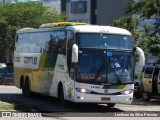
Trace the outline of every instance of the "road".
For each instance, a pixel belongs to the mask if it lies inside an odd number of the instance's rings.
[[[160,113],[160,100],[158,100],[154,99],[149,102],[145,102],[140,99],[134,99],[133,103],[131,105],[117,104],[116,105],[114,108],[108,108],[107,105],[103,104],[96,105],[90,104],[73,104],[73,102],[69,108],[64,108],[59,105],[57,99],[54,98],[41,96],[35,95],[34,98],[29,99],[22,96],[21,94],[21,90],[17,88],[14,86],[9,86],[1,85],[0,88],[0,99],[5,102],[8,103],[14,103],[15,105],[15,109],[16,111],[25,112],[29,112],[42,113],[43,116],[48,117],[72,117],[70,118],[77,117],[105,117],[108,115],[112,117],[116,113],[127,113],[128,111],[131,112],[139,112],[156,113]]]

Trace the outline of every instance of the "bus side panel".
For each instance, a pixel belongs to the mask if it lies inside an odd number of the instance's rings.
[[[45,54],[37,53],[27,54],[29,53],[15,53],[14,60],[14,78],[15,84],[19,89],[20,87],[21,78],[23,78],[23,80],[26,80],[27,77],[30,83],[30,89],[33,93],[34,92],[40,93],[41,90],[40,89],[42,74],[43,66],[44,66],[44,62],[46,58],[45,56],[46,56]]]
[[[52,81],[52,79],[54,75],[55,64],[56,64],[58,54],[52,53],[48,53],[47,52],[45,61],[42,71],[42,76],[41,80],[42,79],[40,88],[41,90],[41,94],[45,95],[49,95],[51,87]]]
[[[74,81],[70,79],[68,72],[67,63],[67,61],[66,56],[59,54],[57,58],[56,64],[55,66],[54,75],[52,81],[50,92],[50,96],[58,97],[58,93],[57,93],[59,81],[60,82],[62,83],[65,97],[66,100],[72,100],[74,97]]]

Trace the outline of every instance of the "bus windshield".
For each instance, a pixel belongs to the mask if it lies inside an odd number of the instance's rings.
[[[77,40],[79,48],[96,48],[101,49],[99,48],[104,49],[119,49],[123,50],[128,49],[132,49],[132,41],[131,36],[121,35],[106,34],[96,33],[88,34],[90,33],[79,33],[77,36],[78,42]]]
[[[76,77],[78,81],[84,82],[88,82],[93,81],[91,82],[109,83],[113,83],[117,84],[122,83],[132,83],[133,81],[133,58],[132,53],[128,52],[118,52],[99,50],[80,50],[79,53],[79,61],[76,66]]]
[[[132,51],[126,51],[123,49],[132,49],[131,38],[128,36],[120,36],[115,35],[110,35],[109,42],[107,40],[100,37],[102,35],[95,34],[91,35],[92,38],[93,37],[93,42],[91,42],[92,40],[88,38],[87,37],[85,41],[83,36],[87,35],[89,38],[89,35],[85,34],[81,34],[78,38],[80,38],[76,41],[78,42],[79,50],[79,58],[78,62],[76,66],[76,80],[80,82],[87,82],[94,83],[92,82],[99,83],[117,84],[124,83],[133,83],[133,75],[134,71],[133,62],[133,55]],[[116,39],[118,41],[117,43],[111,42],[111,37],[113,41]],[[99,36],[97,41],[96,40],[93,36]],[[123,45],[119,44],[123,41]],[[105,48],[104,50],[105,46],[110,46]],[[96,42],[99,41],[99,38],[101,42]],[[98,48],[96,49],[91,49],[93,48]],[[114,36],[115,36],[115,39],[114,40]],[[90,40],[90,45],[89,43]],[[85,48],[90,48],[88,49]]]

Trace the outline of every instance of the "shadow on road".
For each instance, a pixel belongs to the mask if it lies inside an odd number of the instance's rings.
[[[132,105],[136,105],[145,106],[152,106],[150,105],[155,106],[159,106],[160,104],[160,99],[152,99],[149,101],[144,101],[141,99],[134,99],[132,103]]]
[[[69,103],[69,106],[66,108],[61,107],[58,103],[57,99],[52,97],[41,96],[36,94],[35,94],[33,98],[29,99],[25,97],[24,97],[20,94],[2,94],[1,92],[0,96],[0,100],[4,102],[5,103],[13,104],[15,106],[13,106],[16,111],[27,112],[32,112],[49,113],[67,113],[65,112],[72,113],[79,113],[77,112],[84,113],[101,113],[118,112],[123,112],[123,111],[117,108],[110,108],[104,105],[90,104],[81,104]]]
[[[0,97],[0,110],[9,110],[24,111],[31,111],[32,108],[26,104],[30,101],[29,100],[21,96],[23,95],[19,94],[2,94],[1,92]]]

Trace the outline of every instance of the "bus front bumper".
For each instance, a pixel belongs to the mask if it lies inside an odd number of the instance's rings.
[[[133,93],[125,95],[100,95],[94,94],[84,93],[76,92],[75,95],[74,102],[81,103],[100,103],[98,104],[103,103],[118,103],[127,104],[131,104],[133,99]]]

